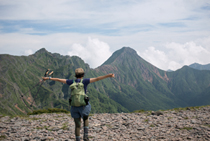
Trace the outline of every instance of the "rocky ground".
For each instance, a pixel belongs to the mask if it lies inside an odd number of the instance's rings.
[[[129,141],[133,140],[136,141],[143,140],[154,141],[158,140],[163,141],[178,141],[192,140],[199,141],[210,140],[210,106],[206,107],[203,107],[199,109],[175,110],[164,111],[160,112],[129,113],[106,114],[94,114],[89,117],[89,136],[90,140],[97,141]],[[74,141],[74,124],[73,120],[69,114],[60,114],[52,113],[54,114],[49,114],[33,115],[25,117],[13,117],[5,116],[0,118],[0,140],[29,141],[27,140],[34,141],[56,140],[61,141]],[[83,135],[83,129],[81,129],[81,138]]]

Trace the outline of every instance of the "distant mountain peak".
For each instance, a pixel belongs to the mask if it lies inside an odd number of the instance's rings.
[[[121,59],[126,56],[139,57],[136,51],[133,49],[129,47],[124,47],[114,52],[110,58],[101,65],[107,65],[111,64],[117,60],[118,58],[118,60]]]
[[[199,66],[201,65],[201,64],[194,62],[196,63],[194,63],[189,66],[196,66],[194,67]]]
[[[132,53],[136,53],[137,52],[133,49],[129,47],[122,47],[120,50],[122,50],[124,52],[128,53],[128,52]],[[118,51],[119,51],[119,50],[118,50]]]
[[[34,53],[37,54],[48,53],[48,51],[44,48],[42,48],[37,51]]]

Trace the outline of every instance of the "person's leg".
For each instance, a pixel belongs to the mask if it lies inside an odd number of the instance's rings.
[[[89,140],[88,136],[88,132],[89,126],[88,116],[83,116],[84,130],[84,138],[83,136],[84,141],[88,141]]]
[[[80,134],[81,122],[81,118],[74,118],[75,126],[75,131],[76,141],[80,141]]]
[[[91,106],[89,102],[88,105],[85,106],[82,112],[82,114],[84,125],[84,141],[89,141],[88,136],[88,130],[89,126],[88,128],[89,125],[88,116],[91,110]]]
[[[80,135],[81,121],[81,108],[77,107],[71,106],[70,113],[71,111],[71,115],[74,119],[75,125],[75,133],[76,141],[80,141]]]

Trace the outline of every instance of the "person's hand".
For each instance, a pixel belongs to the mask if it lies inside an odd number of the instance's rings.
[[[110,77],[115,78],[115,74],[111,73],[110,76]]]
[[[42,77],[43,80],[46,81],[44,80],[49,80],[49,77]]]

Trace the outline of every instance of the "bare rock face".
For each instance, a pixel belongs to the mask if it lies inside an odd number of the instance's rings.
[[[210,140],[210,106],[198,109],[190,109],[179,111],[166,111],[147,113],[120,113],[110,114],[106,113],[102,114],[95,114],[89,117],[89,139],[93,141],[129,141],[133,140],[135,141],[144,140],[157,141],[155,140],[168,141],[182,141],[189,140],[204,141]],[[29,141],[45,141],[49,140],[66,141],[75,141],[74,128],[74,123],[73,118],[71,118],[70,114],[54,114],[49,114],[33,115],[26,117],[13,117],[5,116],[0,118],[0,140],[4,140]],[[81,139],[83,136],[83,128],[81,128]]]

